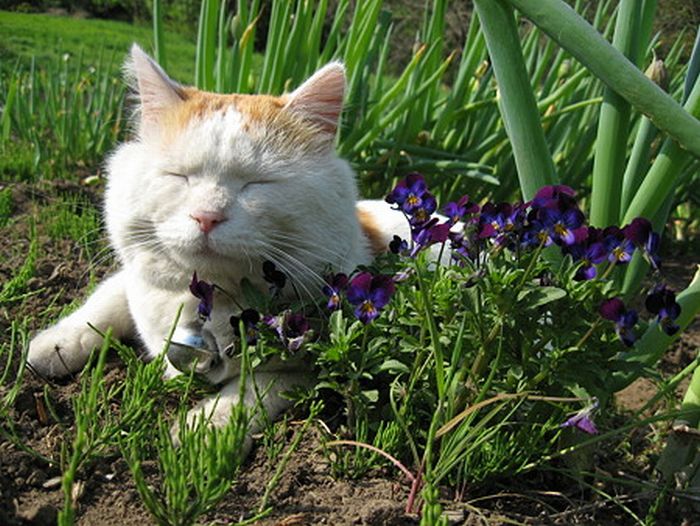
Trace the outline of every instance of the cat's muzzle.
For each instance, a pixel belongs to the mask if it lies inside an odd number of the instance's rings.
[[[184,373],[189,373],[193,371],[198,374],[205,374],[218,366],[221,360],[216,342],[212,335],[203,330],[188,329],[177,327],[169,343],[167,358],[175,368]]]

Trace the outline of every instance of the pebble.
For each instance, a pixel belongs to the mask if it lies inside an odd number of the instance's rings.
[[[55,476],[45,481],[41,486],[45,489],[54,489],[60,486],[61,484],[61,477],[59,476]]]
[[[27,506],[27,507],[18,511],[18,516],[27,523],[38,526],[48,526],[56,524],[57,514],[57,508],[48,504],[40,504],[36,503]]]

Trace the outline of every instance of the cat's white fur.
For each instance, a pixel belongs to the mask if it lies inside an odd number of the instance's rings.
[[[393,232],[408,236],[405,218],[381,201],[358,201],[354,175],[348,164],[337,156],[332,146],[345,87],[344,68],[338,62],[325,66],[291,94],[276,100],[284,106],[262,116],[243,99],[216,105],[218,95],[184,107],[197,91],[175,84],[144,52],[134,45],[127,67],[140,101],[136,138],[119,146],[107,162],[108,181],[104,213],[109,236],[122,269],[104,281],[80,308],[31,340],[28,361],[43,376],[61,376],[79,371],[101,339],[88,323],[103,331],[110,327],[115,338],[139,336],[150,356],[160,354],[179,306],[184,305],[179,325],[184,328],[197,326],[196,299],[187,288],[194,270],[200,279],[215,283],[242,302],[238,283],[244,276],[263,289],[267,287],[261,276],[262,261],[270,259],[286,272],[302,294],[318,295],[325,269],[348,272],[372,259],[371,242],[387,245]],[[209,375],[212,382],[224,384],[220,394],[201,403],[191,414],[192,419],[203,410],[214,425],[225,425],[238,395],[237,362],[227,362]],[[267,392],[263,405],[272,418],[287,405],[279,393],[309,379],[308,366],[280,371],[274,365],[255,373],[257,385]],[[222,350],[231,341],[230,315],[239,309],[227,295],[216,293],[211,321],[206,323]],[[218,217],[208,233],[202,230],[202,217]],[[372,240],[358,222],[358,209],[371,228]],[[254,405],[252,388],[247,390],[247,403]],[[165,374],[177,373],[170,364]],[[267,122],[271,115],[283,121]]]

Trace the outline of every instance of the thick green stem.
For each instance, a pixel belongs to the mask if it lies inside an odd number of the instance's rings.
[[[649,117],[654,124],[681,144],[683,148],[700,156],[700,122],[683,109],[676,101],[650,80],[568,5],[560,0],[506,0],[511,4],[576,58],[596,76],[622,96],[636,109]]]
[[[512,148],[524,200],[530,200],[541,186],[555,184],[557,178],[552,158],[545,140],[535,99],[531,89],[512,9],[504,0],[475,0],[474,4],[482,27],[499,89],[499,107]]]
[[[593,226],[605,227],[618,221],[623,170],[626,153],[626,144],[629,133],[630,104],[612,88],[608,87],[605,91],[599,117],[592,177],[592,189],[590,211],[590,221]],[[640,21],[640,14],[635,0],[622,0],[619,6],[612,45],[632,61],[636,59],[637,44],[635,37],[638,32]]]

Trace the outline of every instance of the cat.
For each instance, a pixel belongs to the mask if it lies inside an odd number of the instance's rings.
[[[134,117],[134,137],[116,148],[108,159],[104,217],[111,244],[120,264],[120,270],[103,281],[79,309],[31,339],[27,361],[41,376],[54,377],[75,373],[84,367],[92,350],[102,344],[101,336],[87,324],[104,331],[110,326],[115,338],[139,338],[151,358],[161,353],[180,304],[184,305],[177,329],[186,331],[198,325],[197,300],[187,288],[195,270],[199,278],[218,285],[228,294],[215,293],[213,312],[206,324],[219,349],[225,349],[233,337],[229,320],[242,301],[240,282],[243,277],[262,289],[267,289],[260,269],[266,259],[288,274],[300,294],[317,295],[322,290],[324,269],[348,273],[386,249],[394,233],[409,235],[404,217],[382,201],[359,201],[353,169],[335,153],[334,143],[345,92],[344,65],[335,61],[321,68],[292,93],[280,96],[207,93],[175,82],[138,45],[133,45],[124,68],[137,101]],[[219,393],[201,402],[188,413],[188,423],[204,414],[211,426],[225,426],[239,395],[238,363],[221,354],[222,365],[205,373],[210,382],[223,385]],[[255,371],[255,383],[266,392],[261,404],[269,417],[274,418],[288,406],[281,393],[296,385],[309,385],[311,364],[281,365],[273,360],[272,364]],[[254,387],[246,385],[245,404],[252,408],[257,402]],[[179,373],[167,362],[165,377]],[[261,425],[253,421],[251,433]]]

